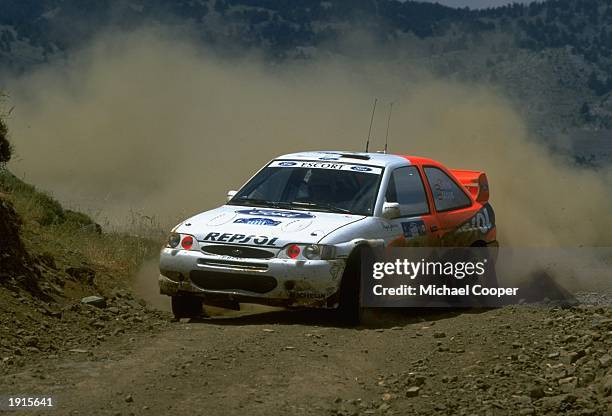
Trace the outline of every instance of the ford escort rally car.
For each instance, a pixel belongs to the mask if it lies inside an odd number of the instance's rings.
[[[434,160],[419,157],[374,153],[320,151],[289,154],[274,159],[261,169],[238,191],[229,191],[226,205],[193,216],[175,227],[161,252],[159,285],[161,293],[171,296],[173,312],[177,318],[199,316],[203,311],[203,304],[238,309],[241,302],[279,306],[337,308],[343,315],[354,316],[359,307],[360,260],[364,250],[383,247],[488,246],[496,244],[495,215],[489,202],[489,189],[486,173],[478,171],[448,169]]]

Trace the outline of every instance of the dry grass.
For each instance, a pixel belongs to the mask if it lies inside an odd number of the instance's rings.
[[[155,220],[133,212],[129,213],[127,224],[123,230],[105,230],[87,215],[79,212],[64,209],[59,203],[49,195],[22,181],[4,169],[0,174],[0,189],[14,205],[23,222],[21,236],[28,250],[32,254],[52,259],[59,271],[69,267],[84,266],[90,267],[115,280],[125,280],[136,273],[144,260],[157,255],[163,240],[163,233]]]

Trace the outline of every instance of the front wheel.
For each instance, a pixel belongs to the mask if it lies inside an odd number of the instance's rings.
[[[172,311],[176,319],[187,318],[197,318],[203,316],[203,303],[201,298],[195,296],[189,295],[177,295],[172,297]]]
[[[361,287],[362,261],[368,264],[373,261],[372,253],[367,248],[363,248],[351,255],[347,263],[342,279],[339,292],[339,301],[338,312],[340,320],[344,323],[350,325],[358,325],[362,322],[365,309],[361,304]]]
[[[360,303],[360,287],[359,276],[345,274],[343,277],[340,290],[339,303],[338,309],[337,311],[341,322],[348,325],[358,325],[361,320],[361,315],[362,309]]]

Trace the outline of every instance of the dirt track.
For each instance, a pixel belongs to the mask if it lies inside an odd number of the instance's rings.
[[[0,391],[4,393],[50,394],[56,396],[59,411],[53,414],[109,415],[190,414],[212,415],[339,414],[457,414],[502,415],[558,413],[566,410],[570,414],[604,414],[608,405],[605,385],[611,339],[609,310],[590,308],[557,309],[545,307],[523,306],[481,312],[415,311],[409,314],[391,312],[372,320],[373,326],[354,329],[331,325],[333,316],[328,312],[296,311],[273,311],[212,318],[196,322],[175,322],[155,334],[145,331],[111,339],[86,353],[73,352],[42,359],[0,376]]]

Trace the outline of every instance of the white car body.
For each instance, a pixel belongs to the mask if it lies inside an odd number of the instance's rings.
[[[179,224],[173,231],[181,236],[193,236],[193,246],[189,249],[166,247],[161,251],[159,284],[161,293],[173,296],[187,294],[203,296],[205,302],[217,298],[231,301],[286,306],[338,307],[332,296],[338,292],[348,257],[358,245],[365,244],[371,247],[384,246],[405,233],[402,222],[387,219],[382,215],[386,185],[393,169],[411,164],[407,157],[376,153],[326,152],[291,153],[278,157],[265,166],[290,166],[322,169],[353,170],[380,176],[371,215],[357,215],[301,209],[285,209],[254,207],[228,204],[196,215]],[[295,259],[287,256],[287,246],[292,245],[318,245],[326,251],[325,259],[307,259],[302,251]]]

